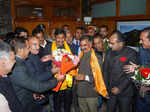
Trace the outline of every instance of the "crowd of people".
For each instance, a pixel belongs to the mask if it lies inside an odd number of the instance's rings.
[[[0,39],[0,111],[3,112],[98,112],[105,104],[106,108],[105,112],[150,112],[149,105],[150,107],[150,87],[139,88],[137,89],[130,77],[134,74],[135,69],[140,65],[146,66],[150,66],[149,50],[150,48],[150,28],[143,29],[139,38],[140,42],[139,50],[138,52],[131,48],[126,46],[126,42],[122,33],[116,30],[109,34],[109,30],[107,26],[103,25],[99,27],[94,26],[90,26],[86,29],[83,27],[76,27],[75,32],[70,32],[70,25],[63,25],[62,28],[53,28],[50,35],[46,34],[46,28],[44,24],[39,24],[32,32],[31,36],[26,29],[21,27],[17,27],[14,32],[10,32],[4,37]],[[67,73],[71,78],[71,80],[64,75],[60,74],[61,67],[54,66],[52,53],[56,49],[65,49],[69,51],[74,55],[78,56],[80,60],[77,67],[73,70],[77,70],[76,74],[72,74],[71,70]],[[58,92],[53,91],[53,87],[54,89],[61,80],[62,84]],[[141,88],[147,94],[142,98],[139,93]]]

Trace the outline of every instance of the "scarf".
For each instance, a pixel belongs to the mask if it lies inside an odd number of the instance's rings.
[[[66,77],[62,84],[60,88],[60,90],[64,90],[68,88],[68,87],[72,87],[73,77],[71,77],[77,74],[77,72],[74,68],[74,70],[72,70],[66,74],[65,73]],[[56,50],[57,50],[56,42],[54,41],[52,44],[52,49],[51,47],[52,53],[52,57],[53,55],[53,51]],[[72,54],[72,53],[67,43],[64,41],[64,47],[68,52]],[[58,74],[55,74],[55,78],[56,76]]]
[[[100,66],[98,62],[98,60],[93,49],[91,51],[90,64],[93,74],[94,81],[95,85],[95,90],[104,97],[107,97],[108,95],[107,88],[106,90],[106,85],[105,85],[102,73]],[[82,58],[83,54],[83,52],[81,52],[80,56],[80,60]]]

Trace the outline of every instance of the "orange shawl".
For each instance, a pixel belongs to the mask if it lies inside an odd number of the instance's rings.
[[[95,90],[104,97],[107,97],[108,95],[108,94],[105,83],[104,82],[102,72],[100,66],[98,62],[98,60],[93,49],[91,51],[90,64],[93,74],[93,76],[95,84]],[[81,52],[80,56],[80,60],[82,58],[83,54],[83,52]]]

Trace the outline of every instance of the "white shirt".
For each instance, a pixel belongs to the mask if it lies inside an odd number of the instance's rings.
[[[0,92],[0,112],[12,112],[9,107],[8,102],[4,96],[4,94],[3,96]]]
[[[47,44],[46,40],[44,40],[44,45],[39,45],[44,48],[45,48],[45,47]]]

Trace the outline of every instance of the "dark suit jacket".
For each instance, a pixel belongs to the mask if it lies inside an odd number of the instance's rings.
[[[79,46],[74,44],[74,43],[70,44],[69,45],[69,46],[72,52],[72,54],[77,55],[78,55]]]
[[[42,81],[36,80],[35,79],[31,77],[31,75],[28,71],[26,66],[24,60],[18,57],[16,57],[16,63],[13,70],[11,76],[10,74],[10,78],[16,93],[23,106],[25,109],[28,108],[32,108],[33,100],[33,92],[36,92],[41,93],[55,87],[57,84],[57,80],[55,79],[50,80],[46,81]]]
[[[40,51],[39,54],[40,58],[46,55],[51,54],[51,47],[52,43],[48,41],[46,41],[47,43],[45,47],[43,48],[44,47],[40,47]]]
[[[133,94],[133,88],[131,80],[127,77],[130,76],[123,71],[123,66],[129,64],[129,61],[131,61],[135,63],[136,63],[137,57],[137,53],[133,49],[126,47],[125,47],[123,48],[119,51],[112,51],[110,50],[106,53],[103,67],[103,73],[105,82],[110,95],[112,94],[111,91],[112,88],[114,87],[118,87],[120,90],[121,91],[119,95],[126,96],[132,96]]]
[[[40,59],[39,55],[35,55],[31,53],[26,61],[25,61],[27,69],[33,78],[41,81],[46,81],[50,79],[54,79],[53,75],[50,71],[51,68],[49,66],[49,71],[46,70],[44,65],[45,64],[41,62]],[[39,104],[43,104],[48,102],[48,96],[50,93],[50,91],[48,91],[41,94],[44,94],[46,97],[40,100],[36,100],[35,102]]]
[[[53,78],[52,75],[53,74],[49,71],[46,71],[44,67],[44,64],[40,61],[40,57],[38,55],[30,54],[27,60],[25,61],[26,65],[27,68],[32,77],[34,77],[36,79],[43,81],[50,80],[48,79]],[[50,66],[49,69],[51,69]]]
[[[40,48],[39,57],[42,58],[44,56],[52,54],[51,53],[51,47],[52,43],[48,41],[46,41],[47,43],[45,47],[44,48],[40,46]],[[50,61],[42,63],[44,64],[44,67],[46,71],[50,71],[50,69],[52,61]]]

